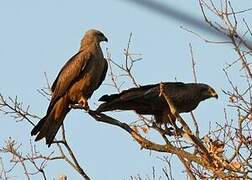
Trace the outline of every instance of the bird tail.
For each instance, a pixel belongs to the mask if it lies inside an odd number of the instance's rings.
[[[125,102],[119,99],[114,100],[116,101],[106,102],[105,102],[99,105],[99,106],[96,110],[97,113],[106,112],[106,111],[121,110],[128,110],[127,106],[123,107],[122,104]]]
[[[32,129],[31,134],[31,135],[35,135],[38,134],[35,140],[36,141],[37,141],[45,137],[46,139],[46,145],[47,143],[49,148],[51,145],[57,132],[62,124],[67,113],[70,111],[69,104],[66,97],[62,97],[57,101],[53,107],[50,112],[48,112],[46,116],[40,120],[36,126]]]
[[[115,99],[119,98],[121,96],[118,94],[114,94],[110,95],[103,95],[99,100],[99,101],[110,102],[114,100]]]
[[[111,110],[110,105],[109,107],[107,103],[104,103],[100,105],[96,110],[97,114],[98,113],[109,111]]]

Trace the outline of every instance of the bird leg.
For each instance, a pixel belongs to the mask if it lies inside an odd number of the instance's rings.
[[[173,133],[174,129],[173,127],[168,127],[166,123],[164,125],[165,129],[164,130],[165,134],[169,135],[167,136],[171,136],[175,133]]]
[[[174,136],[178,137],[182,137],[182,136],[184,132],[183,131],[183,127],[179,128],[178,129],[177,125],[174,131]]]
[[[173,133],[174,136],[181,136],[183,132],[182,128],[184,127],[179,128],[176,124],[176,117],[172,116],[174,115],[168,114],[169,123],[175,128],[174,132]],[[166,125],[165,127],[167,127]]]
[[[171,136],[173,135],[173,132],[171,132],[175,129],[171,127],[169,127],[168,128],[166,123],[164,123],[165,128],[163,129],[162,127],[163,123],[159,123],[153,122],[152,126],[159,131],[162,135],[166,135]]]
[[[89,109],[89,107],[87,99],[82,96],[78,102],[83,108],[84,110],[88,111]]]
[[[156,122],[157,128],[161,131],[163,132],[161,133],[169,136],[173,136],[175,135],[176,137],[177,132],[176,134],[176,129],[179,129],[175,123],[176,118],[171,114],[168,112],[166,111],[161,114],[155,115],[154,115]],[[168,125],[171,125],[171,127],[168,127]],[[161,126],[164,125],[163,127]]]

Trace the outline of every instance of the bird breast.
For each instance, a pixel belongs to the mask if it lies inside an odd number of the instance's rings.
[[[81,96],[82,96],[87,99],[90,98],[93,93],[98,87],[105,65],[105,60],[102,58],[92,58],[83,71],[80,75],[79,79],[74,83],[69,92],[70,92],[70,95],[69,96],[71,100],[72,101],[76,103],[77,103]]]

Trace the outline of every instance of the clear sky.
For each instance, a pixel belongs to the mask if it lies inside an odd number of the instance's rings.
[[[182,22],[178,22],[135,5],[126,1],[114,0],[100,1],[96,0],[92,1],[76,0],[72,1],[62,0],[41,0],[37,1],[29,0],[16,1],[12,0],[2,1],[0,3],[0,91],[4,96],[19,97],[27,105],[31,105],[31,111],[41,116],[45,114],[48,102],[45,98],[38,94],[37,90],[45,86],[44,71],[48,74],[49,82],[53,81],[63,64],[74,54],[78,51],[80,40],[87,29],[95,28],[103,32],[109,39],[109,43],[102,43],[103,51],[107,48],[112,55],[112,59],[121,65],[124,61],[123,50],[127,45],[127,41],[131,32],[133,33],[132,42],[132,52],[143,54],[143,61],[137,63],[134,69],[134,73],[140,84],[157,83],[161,81],[174,81],[175,77],[178,81],[193,82],[189,47],[189,43],[192,43],[196,64],[196,69],[199,81],[213,86],[220,95],[218,101],[212,99],[201,103],[195,112],[201,131],[202,136],[207,130],[209,122],[220,122],[224,119],[223,108],[227,107],[228,99],[221,90],[230,88],[222,70],[226,62],[230,62],[236,58],[230,46],[220,45],[208,45],[179,27],[184,26],[196,31],[200,31]],[[96,122],[86,114],[75,109],[67,117],[65,123],[67,137],[81,165],[90,177],[97,180],[127,179],[140,173],[144,178],[146,174],[151,175],[151,170],[154,165],[159,173],[165,164],[157,158],[165,155],[140,149],[139,145],[126,133],[120,129],[109,125]],[[4,145],[4,140],[11,137],[24,145],[20,148],[25,152],[29,149],[29,139],[35,140],[30,136],[31,126],[23,122],[16,123],[13,119],[0,114],[0,145]],[[66,162],[55,161],[48,164],[46,170],[49,179],[57,178],[61,174],[67,175],[69,179],[82,179]],[[189,15],[203,20],[197,1],[163,1],[175,8],[179,9]],[[97,101],[102,94],[117,92],[109,86],[103,85],[94,94],[90,100],[90,106],[94,109]],[[174,157],[173,166],[176,180],[184,176],[178,161]],[[122,121],[129,122],[134,121],[132,113],[123,114],[113,113],[114,117],[119,117]],[[53,146],[49,151],[42,140],[36,143],[38,149],[44,152],[52,152]],[[22,168],[15,168],[15,179],[23,179]],[[251,1],[241,1],[236,9],[240,10],[246,8]],[[208,34],[203,33],[204,37],[215,38]],[[8,158],[4,157],[4,162],[8,166]],[[251,13],[246,16],[247,20],[251,19]],[[238,77],[234,74],[233,79],[239,81]],[[108,76],[104,83],[110,82]],[[188,120],[190,125],[191,119],[186,115]]]

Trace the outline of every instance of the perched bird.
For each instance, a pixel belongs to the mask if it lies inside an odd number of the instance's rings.
[[[136,88],[125,90],[118,94],[106,95],[102,96],[99,100],[104,102],[97,108],[96,112],[98,113],[107,111],[118,110],[133,110],[137,112],[135,113],[146,115],[154,115],[156,123],[167,123],[175,120],[169,109],[167,102],[163,96],[160,97],[160,84],[154,84],[152,85],[147,85]],[[165,88],[165,93],[170,96],[176,109],[178,113],[189,112],[195,109],[201,101],[213,97],[218,98],[216,91],[208,85],[200,83],[193,83],[171,82],[163,83]]]
[[[107,62],[103,55],[100,45],[100,42],[105,41],[107,42],[108,40],[103,33],[97,30],[92,29],[87,31],[81,41],[80,51],[72,57],[63,67],[60,71],[58,75],[51,88],[52,92],[51,100],[46,114],[31,131],[31,135],[35,135],[38,134],[35,141],[39,140],[45,137],[48,147],[50,146],[67,113],[71,110],[70,105],[75,104],[81,104],[85,110],[89,110],[88,100],[96,89],[99,87],[105,78],[108,66]]]

